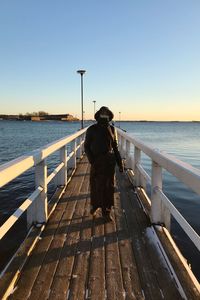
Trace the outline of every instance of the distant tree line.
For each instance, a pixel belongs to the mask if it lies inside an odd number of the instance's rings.
[[[26,114],[19,113],[19,116],[45,116],[49,115],[49,113],[44,111],[37,111],[39,112],[34,112],[28,113],[30,112],[24,113]]]
[[[36,112],[32,112],[30,113],[28,112],[24,114],[20,113],[17,115],[6,115],[0,114],[0,120],[17,120],[21,121],[26,120],[38,121],[47,120],[53,120],[72,121],[77,121],[78,119],[69,114],[50,114],[44,111],[40,111]]]

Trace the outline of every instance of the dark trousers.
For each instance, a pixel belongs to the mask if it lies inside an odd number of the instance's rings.
[[[90,187],[91,203],[92,207],[96,209],[96,208],[101,207],[104,211],[106,208],[110,209],[114,204],[114,184],[115,166],[116,162],[115,161],[115,157],[113,153],[108,153],[106,154],[101,156],[97,158],[93,164],[91,165],[90,176]]]

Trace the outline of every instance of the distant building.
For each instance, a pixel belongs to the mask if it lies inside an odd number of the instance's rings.
[[[66,114],[48,114],[37,116],[39,115],[34,115],[28,114],[24,115],[20,114],[21,115],[0,115],[0,119],[3,120],[17,120],[24,121],[22,120],[41,121],[55,120],[64,121],[78,121],[79,119],[72,116],[74,115]]]
[[[78,119],[69,114],[60,114],[56,115],[51,115],[41,116],[45,119],[43,120],[53,120],[68,121],[78,121]]]
[[[52,115],[48,114],[50,115],[38,116],[32,116],[31,119],[33,121],[43,121],[51,120],[68,121],[77,121],[78,119],[73,117],[73,115],[67,114],[60,114]]]
[[[66,116],[61,118],[62,121],[77,121],[78,119],[73,117],[73,116],[69,114],[67,115]]]
[[[38,116],[31,116],[31,121],[41,121],[42,119],[42,117]]]
[[[0,117],[1,120],[19,120],[19,115],[9,115],[1,114]]]

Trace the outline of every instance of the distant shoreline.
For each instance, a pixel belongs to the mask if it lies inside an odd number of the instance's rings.
[[[157,122],[170,123],[200,123],[200,121],[193,120],[189,121],[191,120],[185,121],[174,121],[168,120],[170,121],[162,120],[153,121],[151,120],[119,120],[121,121],[117,120],[114,122],[139,122],[143,123],[148,122],[155,123],[153,122],[157,123],[155,122],[159,123]]]
[[[40,122],[56,121],[69,122],[76,122],[81,121],[77,118],[73,118],[73,117],[69,119],[66,118],[60,119],[53,118],[49,119],[48,118],[42,119],[43,118],[39,119],[34,117],[33,119],[27,118],[1,118],[0,116],[0,121],[23,121]],[[164,121],[160,120],[156,121],[148,120],[115,120],[114,123],[132,122],[139,123],[200,123],[200,121],[193,120],[189,121]],[[94,120],[90,119],[86,120],[83,121],[85,122],[94,122]]]
[[[12,115],[0,114],[0,120],[19,121],[32,121],[36,122],[41,121],[69,121],[67,122],[75,121],[79,121],[79,119],[69,114],[55,114],[57,115],[48,114],[42,115],[44,114],[37,114],[33,115],[31,114],[21,115],[23,114],[16,115]]]

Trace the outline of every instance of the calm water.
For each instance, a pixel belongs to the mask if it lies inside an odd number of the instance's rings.
[[[144,142],[154,147],[165,151],[192,165],[197,168],[200,168],[200,123],[192,123],[176,122],[172,123],[152,122],[121,122],[121,128],[125,129],[129,134],[140,139]],[[6,121],[0,121],[0,164],[2,164],[47,144],[58,139],[77,131],[80,127],[80,123],[67,123],[55,121],[49,122],[28,122]],[[164,190],[173,203],[181,212],[200,235],[200,197],[195,194],[175,178],[166,172],[164,172]],[[33,170],[30,170],[0,190],[0,223],[2,223],[15,209],[34,189],[34,185]],[[185,255],[191,263],[194,272],[200,280],[200,271],[197,269],[200,264],[200,256],[185,236],[185,235],[176,223],[173,223],[173,234],[177,242],[183,250]],[[151,161],[145,156],[141,156],[145,169],[150,173]],[[55,166],[58,159],[56,154],[48,160],[49,166],[49,172]],[[18,235],[23,239],[22,221],[19,222],[19,228]],[[12,247],[9,235],[6,241],[9,247]],[[3,253],[3,257],[6,257],[7,247]],[[52,184],[50,191],[54,188]],[[14,233],[11,230],[10,235]],[[117,121],[115,125],[119,125]],[[0,260],[0,268],[1,266],[1,258]]]

